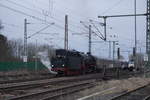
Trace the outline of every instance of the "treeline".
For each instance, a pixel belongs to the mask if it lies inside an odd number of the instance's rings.
[[[0,34],[0,61],[4,61],[12,59],[11,58],[11,53],[9,45],[6,37]]]
[[[0,61],[3,62],[19,61],[23,61],[24,50],[23,41],[20,39],[8,40],[6,36],[5,38],[5,36],[0,34]],[[41,51],[47,50],[49,54],[50,57],[54,55],[54,50],[52,47],[51,49],[49,45],[37,45],[36,47],[36,44],[30,43],[28,45],[28,61],[35,61],[35,58],[38,52]]]

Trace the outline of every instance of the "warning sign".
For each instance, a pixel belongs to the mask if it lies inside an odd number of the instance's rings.
[[[27,56],[23,56],[23,62],[27,62]]]

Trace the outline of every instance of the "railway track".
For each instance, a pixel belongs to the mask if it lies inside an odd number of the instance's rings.
[[[40,77],[39,79],[39,77],[27,79],[16,79],[10,80],[0,81],[0,84],[5,84],[12,83],[16,83],[29,81],[42,80],[47,79],[54,78],[56,77],[48,76],[46,77]]]
[[[150,95],[149,95],[142,100],[150,100]]]
[[[68,85],[63,86],[51,89],[48,89],[37,92],[27,94],[13,97],[8,99],[9,100],[53,100],[62,96],[68,95],[75,92],[85,89],[90,88],[96,85],[92,83],[94,83],[94,80],[89,80],[91,81],[83,81],[75,83]]]
[[[4,84],[0,84],[0,92],[4,92],[17,90],[22,89],[27,89],[39,87],[51,84],[60,83],[66,82],[79,81],[91,79],[95,79],[102,80],[103,76],[102,78],[102,74],[90,74],[88,75],[79,76],[69,77],[65,77],[55,78],[47,79],[37,80],[22,82],[12,83]],[[113,78],[113,76],[106,76],[107,79]],[[125,75],[120,75],[123,76]]]
[[[3,84],[14,83],[25,82],[29,81],[33,81],[40,80],[38,81],[42,80],[54,78],[60,78],[52,75],[46,74],[43,76],[36,77],[38,76],[31,78],[22,78],[24,79],[20,78],[22,79],[17,79],[5,80],[1,81],[3,80],[0,80],[0,85]],[[120,74],[121,78],[125,78],[129,76],[128,75],[124,75],[127,73],[131,75],[138,75],[139,71],[138,73],[129,72],[125,71],[120,71]],[[111,78],[117,78],[115,74],[117,73],[112,72],[114,73],[110,72],[106,72],[106,73],[105,77],[110,79]],[[19,75],[15,76],[12,77],[22,77],[21,75],[17,76]],[[24,77],[26,76],[22,76]]]
[[[145,85],[136,89],[132,90],[129,91],[121,94],[112,98],[111,100],[150,100],[150,84],[146,84],[148,85]]]
[[[1,74],[0,79],[0,84],[13,83],[19,82],[17,83],[22,82],[28,81],[39,80],[52,78],[56,77],[54,75],[47,73],[45,74],[36,74],[30,75],[26,74],[18,75],[11,75],[13,76],[9,75],[4,75],[2,76]]]
[[[42,91],[42,92],[47,91],[51,91],[51,89],[49,89],[48,90],[50,84],[51,85],[57,85],[56,87],[62,88],[60,87],[59,86],[60,83],[60,86],[64,86],[65,87],[70,84],[73,85],[75,83],[80,83],[78,82],[83,81],[94,80],[92,79],[97,80],[98,78],[98,81],[102,80],[102,74],[98,74],[100,73],[96,74],[92,74],[79,76],[65,77],[56,78],[48,79],[39,80],[23,82],[12,83],[4,84],[0,84],[0,93],[7,94],[11,94],[15,96],[15,97],[11,98],[10,100],[23,100],[23,99],[19,99],[20,98],[20,96],[24,98],[23,96],[29,97],[30,99],[30,96],[28,95],[36,94],[37,92],[35,94],[35,92],[37,88],[39,92],[40,88]],[[44,99],[39,99],[42,100],[49,100],[49,98],[59,97],[63,95],[69,94],[74,92],[79,91],[83,89],[84,89],[94,86],[88,83],[87,85],[78,86],[74,87],[76,86],[73,86],[69,88],[71,89],[67,90],[68,88],[64,90],[65,89],[55,89],[60,91],[58,91],[54,94],[52,94],[44,96]],[[62,92],[62,90],[65,91],[65,90],[68,92]],[[34,99],[32,100],[38,100],[38,98]],[[16,97],[19,98],[17,99],[13,99]],[[17,92],[19,91],[23,92],[24,93]],[[25,99],[26,100],[31,100],[29,99]],[[42,94],[41,92],[40,90],[40,94]],[[48,86],[48,87],[48,88],[45,88],[46,87]],[[34,91],[29,91],[32,90]],[[5,99],[8,100],[10,99]],[[3,100],[5,100],[4,98]]]
[[[42,80],[30,81],[25,82],[13,83],[4,84],[0,84],[0,92],[8,92],[16,90],[25,89],[23,90],[28,89],[35,88],[44,86],[49,85],[55,84],[58,83],[66,83],[79,81],[93,79],[94,76],[94,79],[99,78],[100,78],[100,74],[93,74],[91,75],[80,76],[76,77],[78,76],[74,77],[67,77],[55,78]]]

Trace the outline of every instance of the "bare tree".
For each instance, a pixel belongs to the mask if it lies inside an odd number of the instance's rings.
[[[11,56],[12,56],[18,59],[21,59],[23,55],[23,43],[21,39],[12,39],[14,40],[9,40],[8,42],[9,50],[11,54]]]
[[[0,61],[6,61],[9,57],[10,53],[9,55],[9,47],[7,43],[7,38],[3,35],[0,34]]]

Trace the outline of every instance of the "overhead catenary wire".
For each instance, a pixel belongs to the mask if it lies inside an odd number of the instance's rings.
[[[78,13],[76,11],[72,9],[68,9],[68,8],[69,7],[63,6],[60,4],[58,5],[64,8],[67,8],[68,11],[69,10],[71,11],[69,12],[77,13],[74,15],[77,15],[75,18],[73,15],[74,19],[78,19],[77,18],[77,16],[79,16],[81,17],[85,15],[83,14],[77,14]],[[41,4],[45,6],[49,6],[49,5],[42,2],[38,2]],[[63,14],[65,13],[60,10],[57,10],[57,12],[61,12],[59,13]],[[55,8],[55,10],[56,10],[56,9]]]
[[[59,25],[59,24],[58,25],[55,25],[55,27],[60,28],[63,30],[64,27],[62,25]],[[121,0],[120,0],[121,1]],[[122,1],[123,1],[123,0]],[[40,11],[39,11],[40,12]],[[42,14],[42,13],[41,14]],[[56,18],[57,19],[57,18]]]
[[[43,28],[31,35],[26,38],[30,38],[35,35],[48,28],[49,27],[51,26],[49,25]],[[55,23],[50,24],[53,25]]]
[[[37,19],[36,17],[34,16],[32,16],[23,12],[19,12],[19,13],[29,16],[33,18],[36,18]],[[58,25],[57,26],[57,27],[62,29],[65,28]],[[19,10],[12,9],[12,10],[17,11]],[[38,21],[39,19],[38,17],[38,19]],[[7,8],[8,8],[8,7],[7,6]],[[43,20],[42,19],[42,21],[43,21]],[[44,21],[45,23],[45,20]]]
[[[97,33],[92,30],[92,34],[93,33],[101,39],[103,40],[103,38],[97,34]],[[82,25],[86,28],[90,28],[88,26],[83,23],[83,21],[80,21],[81,24],[82,22]]]
[[[35,12],[39,14],[42,14],[40,11],[32,9],[21,4],[19,4],[11,0],[4,0],[6,1],[17,6],[24,8],[31,11]]]
[[[8,2],[15,5],[26,9],[31,11],[36,12],[39,14],[43,15],[43,13],[39,11],[25,6],[21,4],[19,4],[15,2],[10,0],[5,0]],[[46,16],[49,18],[54,20],[58,22],[62,22],[63,21],[58,19],[54,17],[53,17],[48,14]],[[73,25],[71,26],[78,28],[82,28],[80,27],[70,23],[70,25]],[[48,11],[44,9],[38,8],[43,11],[44,10],[45,12],[49,12]]]
[[[28,9],[31,9],[32,10],[31,8],[28,8],[28,7],[22,6],[23,7]],[[121,2],[121,0],[118,1],[116,4],[118,4],[118,2]],[[56,18],[51,17],[51,18],[56,20]],[[10,1],[10,0],[7,0],[7,1]],[[41,8],[38,8],[41,9]],[[123,1],[123,0],[122,0]],[[11,2],[12,2],[12,1]],[[14,3],[14,2],[13,2]],[[15,4],[16,4],[16,3]],[[18,5],[18,4],[17,4]],[[35,10],[34,11],[35,11]],[[60,20],[59,21],[60,21]]]
[[[40,14],[43,15],[40,11],[36,10],[34,10],[21,4],[19,4],[13,1],[7,0],[5,1],[9,1],[7,2],[14,4],[20,7],[22,7],[28,10],[35,11]],[[59,20],[54,17],[47,15],[49,18],[53,19],[58,22],[62,22],[62,20]],[[79,29],[79,28],[83,30],[84,30],[84,29],[80,27],[70,23],[70,27],[71,26],[75,27]],[[62,29],[63,27],[60,25],[55,26]],[[75,31],[72,31],[69,27],[69,31],[73,32]],[[38,9],[43,10],[41,8]],[[98,32],[99,32],[99,31],[98,30]],[[102,35],[102,37],[103,37],[103,36]]]
[[[23,30],[25,28],[23,27],[22,27],[19,25],[12,23],[14,24],[10,23],[3,22],[2,24],[15,28]],[[30,29],[27,30],[30,31],[34,31],[36,30]]]
[[[63,21],[57,18],[52,16],[54,16],[46,15],[49,18],[59,22],[62,22]],[[79,28],[83,30],[83,28],[81,28],[81,27],[71,23],[69,23],[70,26],[73,26],[74,28],[78,28],[79,29]],[[23,7],[23,8],[29,8],[28,10],[32,8],[27,7],[23,5],[23,6],[20,5],[20,4],[17,3],[17,5],[19,5],[20,7]],[[48,12],[46,9],[43,9],[43,8],[38,7],[39,10],[43,11],[44,10],[45,12]],[[73,22],[73,23],[76,23],[75,21],[74,21],[69,18],[69,21]],[[43,15],[43,13],[40,13],[39,11],[37,11],[38,13]],[[44,6],[48,6],[48,5],[44,4]],[[61,12],[62,14],[64,14],[64,12]],[[76,18],[73,18],[76,19]],[[30,4],[28,3],[28,4]],[[42,3],[43,4],[43,3]],[[60,11],[59,11],[60,12]],[[78,23],[77,23],[78,24]]]
[[[49,24],[51,24],[51,23],[44,20],[40,18],[33,15],[31,15],[22,11],[18,10],[15,9],[2,4],[0,4],[1,7],[6,8],[17,13],[19,13],[23,15],[27,16],[40,21],[45,22]]]
[[[39,21],[45,22],[45,24],[51,24],[51,22],[49,22],[43,19],[33,15],[31,15],[22,11],[18,10],[15,9],[2,4],[0,4],[0,6],[8,9],[17,13],[19,13],[26,16],[30,17]],[[54,25],[62,29],[63,27],[59,25],[55,25],[57,24]],[[75,32],[70,29],[68,30],[73,32]]]
[[[102,33],[100,31],[92,21],[91,19],[90,22],[99,33],[104,40],[104,37]]]
[[[102,15],[108,12],[114,8],[118,6],[116,5],[118,5],[124,0],[118,0],[117,2],[110,7],[105,10],[105,11],[100,14],[101,15]]]

